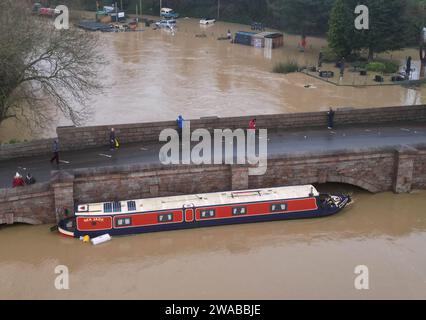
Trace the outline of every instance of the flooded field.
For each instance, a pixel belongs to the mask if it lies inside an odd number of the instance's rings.
[[[0,230],[0,299],[18,298],[53,299],[117,298],[138,299],[227,299],[244,298],[248,299],[337,298],[371,299],[376,298],[394,299],[399,298],[426,299],[426,256],[423,251],[426,240],[426,192],[420,191],[404,195],[386,193],[374,195],[353,189],[355,204],[337,216],[318,220],[289,221],[169,232],[117,238],[98,247],[83,243],[78,240],[63,238],[49,232],[49,226],[19,226],[5,227]],[[58,265],[68,266],[70,273],[70,290],[57,291],[54,286],[55,277],[54,268]],[[357,265],[368,266],[370,289],[361,291],[355,289],[354,281],[357,276],[354,272]],[[341,186],[326,186],[330,188],[341,190]]]
[[[417,90],[394,86],[357,88],[351,87],[338,87],[302,74],[280,75],[271,72],[275,63],[295,59],[304,65],[316,65],[319,50],[327,44],[324,39],[308,38],[308,50],[304,53],[300,53],[297,47],[299,36],[284,35],[285,47],[270,51],[217,40],[218,37],[225,36],[229,28],[233,34],[239,30],[250,31],[249,26],[220,22],[213,26],[203,27],[194,19],[178,19],[178,30],[174,33],[164,30],[155,30],[145,27],[143,32],[105,34],[99,33],[102,43],[100,48],[106,60],[100,77],[105,86],[104,93],[93,97],[91,104],[93,115],[84,125],[140,122],[164,120],[174,120],[180,113],[186,118],[196,118],[208,116],[237,116],[242,115],[284,113],[325,110],[331,107],[354,107],[359,108],[398,105],[410,105],[424,102],[425,87]],[[25,139],[54,136],[56,125],[69,125],[66,120],[56,115],[57,120],[51,127],[37,132],[30,132],[26,126],[13,121],[5,122],[0,128],[0,140]],[[414,49],[385,55],[402,61],[406,56],[411,55],[416,59],[418,53]]]

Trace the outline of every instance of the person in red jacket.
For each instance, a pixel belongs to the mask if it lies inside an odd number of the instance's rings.
[[[249,125],[249,129],[252,130],[256,130],[256,119],[252,119],[251,121],[250,119]]]
[[[25,182],[21,175],[17,172],[13,180],[13,188],[25,186]]]

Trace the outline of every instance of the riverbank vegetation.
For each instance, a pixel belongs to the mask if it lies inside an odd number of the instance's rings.
[[[277,63],[274,67],[273,70],[274,73],[279,73],[286,74],[291,73],[298,72],[300,68],[296,60],[289,60],[289,61]]]

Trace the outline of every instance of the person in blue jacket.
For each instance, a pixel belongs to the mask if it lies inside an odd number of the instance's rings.
[[[185,120],[184,119],[182,116],[183,115],[179,115],[177,119],[177,123],[179,136],[181,139],[182,135],[183,125]]]

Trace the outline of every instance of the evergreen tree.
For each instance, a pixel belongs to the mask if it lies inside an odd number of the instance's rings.
[[[276,27],[284,29],[289,32],[292,32],[308,34],[322,35],[327,32],[327,24],[329,16],[334,0],[267,0],[268,6],[270,13],[271,21]]]
[[[369,30],[355,31],[356,36],[353,40],[360,43],[353,43],[353,47],[359,46],[364,49],[368,50],[369,61],[373,59],[375,53],[379,53],[391,50],[397,50],[403,48],[407,41],[407,36],[405,31],[409,25],[406,15],[406,11],[407,5],[406,0],[366,0],[365,5],[369,8],[370,20]]]
[[[352,53],[353,49],[355,49],[356,45],[353,38],[354,20],[354,16],[351,12],[351,10],[347,0],[336,0],[333,7],[330,15],[328,37],[329,44],[330,48],[334,51],[337,56],[341,57],[345,57]]]

